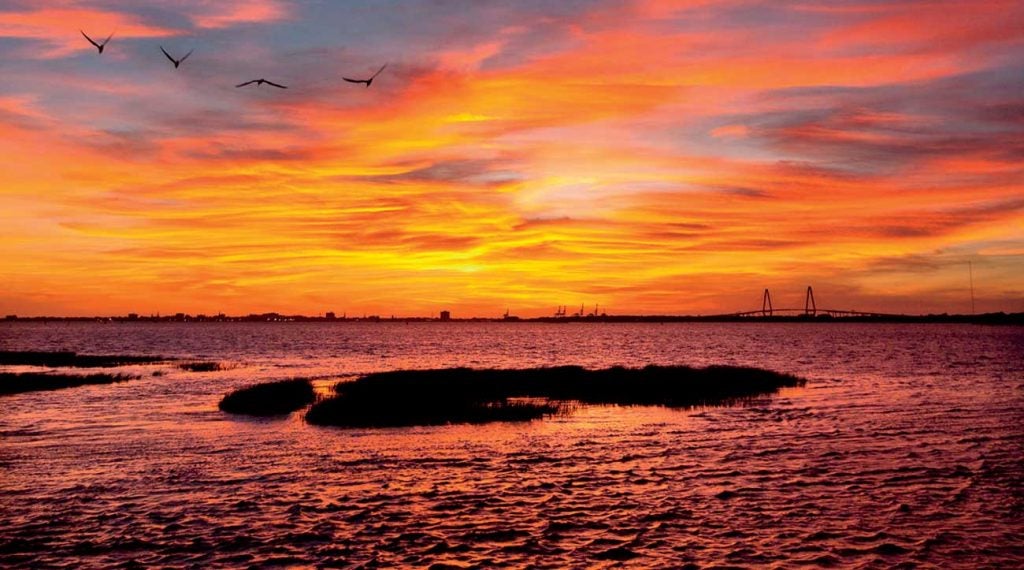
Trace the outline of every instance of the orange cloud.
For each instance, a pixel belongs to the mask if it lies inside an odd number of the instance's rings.
[[[0,149],[10,164],[0,175],[1,310],[42,313],[321,311],[428,314],[443,307],[467,314],[544,314],[558,304],[596,303],[618,313],[717,312],[755,307],[763,287],[800,292],[808,282],[831,304],[864,310],[900,311],[916,294],[936,300],[920,310],[942,310],[958,291],[956,265],[968,256],[990,271],[991,308],[1014,309],[1023,218],[1019,81],[1000,67],[1015,47],[995,33],[988,58],[967,45],[887,7],[859,7],[808,20],[806,37],[767,37],[755,26],[720,26],[721,5],[696,2],[645,2],[592,9],[534,36],[531,26],[513,21],[491,36],[432,44],[421,53],[395,59],[371,89],[344,84],[339,77],[373,58],[338,47],[334,59],[288,57],[220,60],[216,54],[177,71],[163,67],[103,70],[102,79],[68,69],[20,71],[16,90],[0,99]],[[278,3],[213,5],[191,21],[209,33],[243,22],[264,22],[274,40],[273,22],[304,17]],[[293,79],[289,91],[238,91],[220,75],[237,67]],[[159,27],[138,34],[174,33]]]

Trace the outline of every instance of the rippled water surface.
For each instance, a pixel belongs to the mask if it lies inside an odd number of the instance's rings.
[[[144,378],[126,383],[0,397],[0,567],[247,566],[406,567],[410,566],[659,567],[701,566],[1024,567],[1024,329],[1017,327],[845,324],[621,324],[434,323],[124,324],[0,323],[0,349],[73,350],[85,353],[147,354],[221,361],[228,370],[190,373],[169,364],[123,367]],[[378,370],[459,366],[640,365],[651,364],[749,364],[803,375],[809,384],[745,406],[682,411],[659,408],[589,407],[569,416],[522,424],[351,430],[306,426],[298,413],[284,419],[242,419],[219,413],[216,402],[231,388],[258,381],[310,375],[324,389],[338,378]]]

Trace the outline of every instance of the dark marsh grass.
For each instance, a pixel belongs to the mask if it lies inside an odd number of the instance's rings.
[[[0,395],[7,395],[38,391],[47,391],[89,385],[109,384],[131,380],[137,378],[136,376],[121,374],[99,374],[79,375],[38,373],[30,372],[28,373],[0,373]]]
[[[105,367],[115,367],[133,364],[146,364],[164,361],[167,359],[161,357],[134,355],[84,355],[71,351],[0,351],[0,365],[30,365],[34,366],[90,368]]]
[[[302,408],[315,401],[316,397],[314,387],[309,379],[290,379],[248,386],[234,391],[226,395],[219,403],[219,409],[228,413],[261,416],[284,415]]]
[[[316,425],[326,425],[350,427],[403,427],[425,425],[440,425],[452,423],[476,424],[505,421],[529,421],[556,414],[563,410],[563,406],[556,403],[541,401],[477,401],[461,398],[420,400],[405,398],[369,398],[340,395],[322,400],[313,405],[305,416],[307,422]]]
[[[639,369],[617,367],[600,370],[589,370],[576,366],[546,368],[497,370],[452,369],[374,373],[351,382],[339,382],[334,388],[337,395],[316,403],[307,413],[306,418],[311,424],[353,427],[427,425],[451,423],[482,423],[492,421],[522,421],[535,419],[561,411],[566,403],[613,405],[654,405],[678,408],[732,404],[776,392],[779,388],[804,385],[804,379],[757,368],[722,366],[695,368],[680,366],[650,366]],[[517,398],[529,398],[535,401],[510,402]]]
[[[224,370],[224,366],[218,362],[206,361],[192,361],[188,362],[182,362],[177,365],[180,369],[192,372],[210,372]]]

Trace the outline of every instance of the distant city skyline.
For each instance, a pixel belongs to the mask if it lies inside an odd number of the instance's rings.
[[[599,306],[614,314],[714,314],[757,309],[768,287],[777,306],[801,306],[809,284],[822,306],[885,313],[1024,312],[1024,4],[1016,2],[847,1],[797,4],[755,1],[292,2],[284,0],[163,2],[11,2],[0,9],[0,153],[0,314],[81,316],[165,313],[406,315],[499,316],[507,309],[524,318],[553,315],[557,307]],[[259,78],[288,87],[235,86]]]

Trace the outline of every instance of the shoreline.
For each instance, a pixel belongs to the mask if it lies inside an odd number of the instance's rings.
[[[100,323],[185,323],[194,324],[217,323],[287,323],[291,322],[316,323],[545,323],[553,324],[588,323],[820,323],[965,324],[996,325],[1024,325],[1024,313],[1006,313],[1000,312],[974,315],[955,314],[903,315],[870,315],[834,316],[827,314],[808,314],[777,316],[702,315],[611,315],[574,317],[530,317],[490,318],[482,317],[442,319],[431,317],[391,317],[333,318],[271,313],[242,316],[226,316],[186,315],[139,317],[111,316],[76,317],[47,316],[33,317],[8,317],[0,322],[5,323],[91,322]]]

